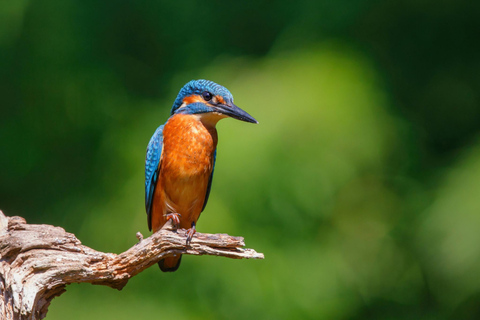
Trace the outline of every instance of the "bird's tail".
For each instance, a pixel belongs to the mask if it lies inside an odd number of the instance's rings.
[[[160,268],[163,272],[172,272],[176,271],[179,267],[181,262],[182,255],[176,255],[178,256],[174,256],[168,257],[159,261],[158,264]]]

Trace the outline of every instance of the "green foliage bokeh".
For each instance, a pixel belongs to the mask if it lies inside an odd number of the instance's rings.
[[[154,130],[168,118],[170,107],[180,87],[191,79],[206,78],[226,86],[234,94],[235,102],[261,122],[258,126],[227,119],[218,123],[219,139],[217,163],[210,201],[198,224],[198,231],[245,236],[247,245],[265,254],[265,261],[248,261],[186,256],[179,271],[168,275],[153,267],[133,278],[121,292],[90,285],[71,285],[63,296],[53,300],[47,319],[148,319],[152,318],[205,319],[473,319],[480,317],[480,138],[480,69],[477,34],[480,25],[479,4],[458,2],[374,1],[261,1],[253,2],[135,1],[41,1],[18,0],[0,4],[0,208],[8,215],[23,215],[28,222],[58,225],[75,234],[83,243],[98,250],[119,253],[134,244],[137,230],[148,236],[144,206],[144,161],[146,145]]]

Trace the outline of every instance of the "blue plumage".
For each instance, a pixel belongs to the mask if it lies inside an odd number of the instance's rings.
[[[152,228],[151,223],[151,210],[152,208],[153,196],[157,182],[159,165],[160,160],[162,151],[163,139],[163,129],[164,125],[159,126],[151,138],[147,147],[147,150],[145,164],[145,205],[148,218],[148,222],[149,230]]]
[[[208,91],[214,95],[218,95],[222,96],[227,104],[233,104],[233,97],[229,90],[224,87],[213,82],[208,80],[201,79],[199,80],[193,80],[187,83],[180,91],[172,107],[171,111],[171,115],[175,114],[177,110],[183,103],[183,99],[188,96],[196,94],[197,95],[201,95],[204,91]]]

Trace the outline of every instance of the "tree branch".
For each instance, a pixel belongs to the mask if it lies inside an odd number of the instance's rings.
[[[186,245],[185,230],[172,230],[170,225],[145,239],[138,233],[139,242],[125,252],[118,254],[100,252],[83,245],[73,234],[67,232],[62,228],[49,225],[29,225],[22,217],[6,217],[0,210],[0,319],[41,319],[45,317],[51,300],[65,292],[65,285],[73,283],[89,283],[107,286],[121,290],[132,277],[166,257],[178,254],[203,255],[214,255],[237,259],[263,259],[264,255],[252,249],[244,249],[244,238],[230,236],[226,234],[208,234],[196,233],[190,244]]]

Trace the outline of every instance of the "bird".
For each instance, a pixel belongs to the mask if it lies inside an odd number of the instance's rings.
[[[186,229],[186,245],[190,243],[196,231],[197,220],[207,204],[211,188],[216,159],[216,150],[218,139],[216,125],[219,120],[229,117],[242,121],[255,124],[259,122],[246,112],[235,105],[233,97],[228,89],[212,81],[202,79],[189,81],[180,90],[172,106],[170,115],[165,124],[159,126],[148,143],[145,164],[145,205],[149,230],[155,232],[161,229],[168,220],[172,220],[174,227]],[[181,254],[162,259],[157,263],[163,272],[172,272],[178,270],[181,260]]]

